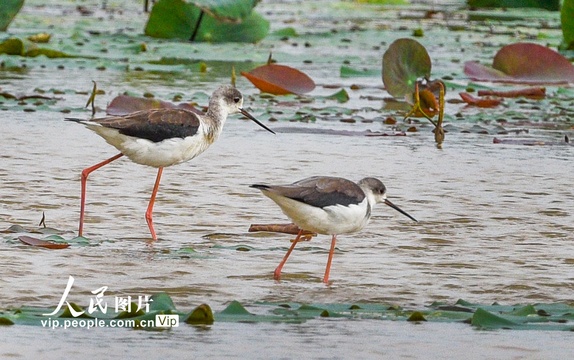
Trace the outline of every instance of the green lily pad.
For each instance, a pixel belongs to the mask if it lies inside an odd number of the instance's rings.
[[[17,14],[23,5],[25,0],[2,0],[0,3],[0,31],[6,31],[6,30],[13,19]]]
[[[400,98],[413,92],[417,79],[424,78],[429,78],[432,66],[430,57],[424,46],[415,40],[406,38],[402,38],[393,42],[386,51],[383,56],[382,78],[387,91],[393,97]]]
[[[230,21],[237,21],[245,18],[250,14],[252,10],[260,0],[194,0],[189,2],[207,13],[211,16],[219,20]]]
[[[485,7],[489,8],[493,7],[500,8],[540,8],[554,11],[558,11],[560,8],[560,0],[468,0],[467,2],[469,6],[474,7]]]
[[[213,324],[214,320],[214,316],[212,310],[210,306],[206,304],[202,304],[195,308],[184,321],[189,324],[196,325],[202,324],[207,325]]]
[[[263,17],[252,10],[257,2],[252,0],[232,1],[196,1],[192,3],[187,3],[182,0],[160,0],[154,6],[145,28],[145,35],[160,38],[173,38],[205,42],[241,42],[254,43],[259,41],[265,37],[269,30],[269,24]]]
[[[486,329],[514,328],[515,328],[519,325],[512,321],[506,319],[500,316],[498,316],[479,307],[475,312],[471,320],[471,324],[476,327]]]
[[[51,49],[38,47],[35,43],[27,39],[14,38],[10,38],[0,43],[0,54],[17,55],[29,57],[35,57],[43,55],[49,58],[72,58],[77,57],[60,51]]]
[[[564,0],[561,10],[561,23],[563,35],[563,48],[570,50],[574,50],[574,0]]]

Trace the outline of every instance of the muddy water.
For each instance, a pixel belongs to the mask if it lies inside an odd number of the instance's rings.
[[[431,133],[421,132],[402,137],[374,137],[295,134],[280,130],[291,125],[268,123],[279,130],[275,137],[247,121],[230,118],[221,139],[198,159],[165,170],[153,217],[160,241],[150,243],[144,213],[156,171],[122,159],[92,174],[89,181],[85,234],[94,246],[73,246],[66,250],[48,251],[13,242],[14,234],[3,234],[1,307],[36,306],[55,307],[71,274],[76,280],[68,299],[86,305],[93,290],[108,285],[110,295],[143,295],[166,291],[182,311],[206,302],[218,310],[234,299],[250,305],[260,300],[332,303],[364,301],[420,307],[437,300],[453,302],[460,298],[473,302],[525,303],[571,301],[574,288],[574,259],[572,199],[571,147],[534,147],[493,145],[491,135],[450,134],[442,151],[434,147]],[[47,225],[64,231],[65,238],[75,237],[79,208],[79,176],[81,169],[116,154],[104,141],[80,125],[63,121],[60,112],[2,112],[3,137],[0,175],[1,229],[16,224],[33,230],[45,211]],[[289,235],[246,232],[251,223],[281,223],[287,220],[272,202],[247,185],[256,182],[288,182],[312,175],[335,175],[357,180],[367,175],[381,178],[388,188],[389,198],[420,221],[416,224],[386,206],[376,208],[370,225],[360,233],[340,236],[328,287],[321,283],[329,245],[326,235],[299,245],[284,269],[282,282],[272,281],[272,272],[289,245]],[[246,330],[241,325],[219,324],[206,334],[183,328],[168,334],[120,334],[128,342],[164,338],[160,346],[168,350],[182,338],[218,343],[224,354],[227,343],[240,342],[239,351],[251,352],[262,335],[271,342],[286,336],[298,343],[293,331],[312,336],[311,343],[319,344],[324,337],[336,343],[345,331],[354,336],[389,326],[370,322],[311,322],[294,328],[289,325],[255,325]],[[475,333],[453,324],[441,328],[447,338],[458,334],[464,342]],[[508,353],[531,353],[531,335],[520,333],[518,345]],[[48,330],[16,326],[8,330],[15,335],[31,332],[42,338]],[[377,123],[348,125],[355,130],[381,130],[382,126]],[[97,332],[102,346],[119,334],[101,330]],[[413,329],[398,325],[389,332],[410,336]],[[43,350],[34,346],[5,353],[32,354]],[[82,95],[67,97],[70,105],[81,107]],[[78,351],[58,341],[53,350]],[[431,324],[422,337],[433,343]],[[236,340],[245,330],[254,334],[250,339]],[[399,347],[390,354],[399,355],[407,348]],[[302,127],[332,127],[321,123]],[[271,354],[280,354],[281,348],[273,348]],[[195,253],[180,252],[191,247]],[[206,93],[216,85],[206,85]]]
[[[248,305],[259,301],[320,303],[375,302],[418,308],[435,301],[454,302],[459,299],[486,304],[497,302],[505,304],[572,301],[574,290],[574,214],[572,210],[572,146],[531,147],[493,144],[491,135],[449,133],[443,150],[434,147],[432,133],[423,130],[404,137],[367,137],[293,133],[284,127],[389,131],[378,116],[372,123],[345,124],[320,121],[314,124],[267,123],[279,132],[274,136],[237,117],[230,118],[219,141],[196,160],[165,169],[153,217],[160,241],[150,242],[144,215],[156,171],[121,159],[90,175],[85,232],[92,246],[73,246],[65,250],[49,251],[20,244],[13,234],[2,234],[0,273],[0,303],[2,308],[26,306],[55,307],[71,274],[76,280],[68,299],[86,306],[94,290],[107,285],[109,296],[135,296],[167,291],[179,309],[186,311],[204,302],[221,311],[232,299]],[[376,321],[344,321],[319,319],[300,324],[216,324],[206,331],[184,326],[169,332],[153,333],[126,330],[54,331],[39,327],[17,326],[1,328],[9,341],[1,346],[1,356],[60,358],[62,353],[78,356],[88,348],[92,354],[143,357],[180,357],[191,349],[196,356],[245,357],[290,357],[294,350],[310,357],[404,356],[467,357],[476,350],[487,357],[543,357],[542,349],[552,349],[551,357],[564,358],[573,350],[568,334],[535,332],[483,333],[461,324],[410,324]],[[0,156],[0,230],[16,224],[34,230],[45,212],[47,226],[62,230],[64,238],[73,239],[77,230],[81,169],[116,154],[103,140],[80,125],[62,121],[66,115],[56,111],[25,112],[18,108],[1,111],[2,141]],[[272,273],[289,245],[290,235],[246,232],[251,223],[284,223],[287,219],[269,199],[247,185],[257,182],[287,183],[313,175],[335,175],[357,180],[365,176],[377,176],[386,184],[390,199],[419,220],[416,224],[384,205],[375,209],[371,223],[360,234],[340,235],[328,287],[321,283],[330,240],[325,235],[299,245],[286,265],[281,282],[272,281]],[[59,100],[57,108],[81,109],[87,97],[72,92],[89,89],[93,78],[108,92],[98,100],[101,107],[120,92],[152,89],[160,97],[186,88],[210,93],[224,79],[166,81],[162,75],[125,76],[113,71],[34,69],[21,74],[1,72],[3,91],[30,92],[35,88],[73,89]],[[256,116],[266,103],[244,79],[237,85],[248,96],[246,103]],[[363,90],[344,106],[383,106],[378,102],[361,103],[360,95],[378,95],[377,90]],[[316,80],[326,75],[320,65],[310,65],[309,72]],[[316,94],[327,95],[333,91],[318,88]],[[71,115],[87,117],[88,113],[75,112]]]

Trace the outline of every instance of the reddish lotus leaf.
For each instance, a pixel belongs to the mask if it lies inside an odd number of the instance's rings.
[[[264,92],[276,95],[297,94],[305,94],[315,89],[315,83],[311,78],[302,72],[296,69],[287,66],[274,64],[267,64],[254,69],[249,72],[240,72],[244,76],[257,88]]]
[[[493,96],[513,98],[520,97],[525,97],[533,99],[543,99],[545,96],[545,87],[531,87],[529,88],[506,91],[484,90],[480,90],[477,92],[478,96]]]
[[[176,105],[172,103],[154,99],[136,97],[124,95],[119,95],[113,99],[107,107],[106,112],[108,115],[121,116],[137,111],[161,108],[182,108],[199,114],[203,114],[202,112],[191,105],[187,103],[183,103]]]
[[[300,230],[298,226],[292,223],[287,224],[251,224],[248,230],[250,232],[259,232],[263,231],[268,232],[276,232],[297,235]],[[302,235],[308,236],[310,235],[311,237],[316,235],[315,233],[305,230],[304,229]]]
[[[498,51],[493,60],[492,68],[473,62],[466,62],[464,70],[465,74],[475,81],[487,81],[517,83],[536,84],[553,84],[574,82],[574,66],[564,57],[558,53],[544,46],[532,43],[518,43],[505,46]]]
[[[39,239],[33,237],[27,236],[19,236],[18,239],[23,243],[29,245],[38,247],[42,247],[52,249],[61,249],[69,247],[70,245],[66,243],[56,243]]]
[[[463,100],[463,101],[469,105],[486,108],[499,106],[498,105],[502,102],[502,99],[488,98],[477,98],[465,92],[464,92],[459,93],[459,94]]]

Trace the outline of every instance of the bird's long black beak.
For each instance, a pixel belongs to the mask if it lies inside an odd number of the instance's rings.
[[[240,109],[240,113],[249,119],[253,121],[260,126],[270,132],[274,134],[276,133],[270,129],[263,124],[250,114],[245,110],[244,109]]]
[[[384,203],[387,205],[396,210],[402,214],[406,216],[416,222],[418,222],[418,220],[417,220],[406,212],[401,209],[390,201],[386,199],[385,198]]]

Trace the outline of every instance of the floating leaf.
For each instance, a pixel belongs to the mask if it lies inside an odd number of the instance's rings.
[[[145,28],[145,35],[161,38],[176,38],[195,41],[218,42],[258,42],[266,36],[269,30],[269,23],[258,14],[252,11],[257,2],[256,0],[213,0],[195,1],[188,3],[182,0],[160,0],[154,6]]]
[[[358,69],[347,66],[341,66],[340,71],[340,77],[343,78],[357,77],[361,77],[380,76],[381,74],[380,69]]]
[[[394,97],[399,98],[412,94],[417,79],[430,77],[431,67],[432,67],[430,57],[424,46],[415,40],[405,38],[396,40],[392,43],[383,55],[382,78],[387,91]]]
[[[47,33],[37,33],[39,34],[29,35],[27,39],[35,43],[48,43],[51,37],[51,34]]]
[[[213,324],[214,320],[214,316],[212,310],[210,306],[206,304],[202,304],[195,308],[184,321],[189,324],[197,325],[202,324],[208,325]]]
[[[480,328],[487,329],[513,328],[516,328],[519,324],[499,316],[493,314],[481,308],[478,308],[472,317],[471,322],[472,325]]]
[[[196,6],[218,20],[231,21],[238,21],[245,18],[250,14],[252,10],[260,0],[193,0],[189,2]]]
[[[29,57],[36,57],[40,55],[43,55],[49,58],[72,58],[77,57],[63,52],[46,48],[39,48],[36,44],[31,41],[27,39],[10,38],[0,43],[0,54],[4,53],[10,55],[17,55]]]
[[[6,31],[6,30],[13,19],[17,14],[23,5],[25,0],[2,0],[0,3],[0,31]]]
[[[561,24],[563,35],[563,47],[569,50],[574,50],[574,0],[564,0],[561,10]]]
[[[183,103],[176,105],[170,102],[147,98],[143,98],[125,95],[119,95],[113,99],[107,107],[106,112],[108,115],[121,116],[137,111],[161,108],[182,108],[196,113],[201,115],[203,113],[188,103]]]
[[[414,311],[407,319],[407,321],[414,322],[416,322],[427,321],[427,320],[422,312],[418,311]]]
[[[560,8],[560,0],[468,0],[468,5],[472,7],[501,8],[541,8],[554,11],[558,11]]]
[[[296,69],[287,66],[270,63],[254,69],[249,72],[240,72],[251,82],[260,90],[264,92],[276,95],[297,94],[305,94],[315,89],[315,83],[311,78],[302,72]]]
[[[42,247],[52,249],[61,249],[69,247],[70,245],[66,243],[57,243],[43,240],[28,236],[19,236],[18,239],[23,243],[31,246]]]
[[[250,232],[260,232],[258,231],[274,232],[290,234],[297,235],[300,230],[298,226],[292,223],[287,224],[251,224],[248,230]],[[314,236],[317,234],[304,230],[302,235],[306,235]]]
[[[463,100],[463,101],[469,105],[471,105],[484,108],[489,108],[498,106],[502,101],[502,99],[492,98],[477,98],[465,92],[464,92],[459,93],[459,94]]]
[[[159,311],[165,313],[175,312],[176,308],[171,298],[168,294],[164,293],[158,293],[151,296],[149,301],[150,305],[149,308],[150,312],[153,311]]]
[[[507,45],[500,49],[494,57],[492,67],[488,67],[475,62],[466,62],[464,70],[465,74],[471,79],[481,81],[493,81],[515,83],[540,84],[553,84],[574,82],[574,66],[564,57],[558,53],[544,46],[531,43],[518,43]]]
[[[543,99],[546,94],[546,89],[543,87],[529,87],[529,88],[514,90],[507,91],[485,90],[478,90],[478,96],[494,96],[512,98],[520,97],[524,97],[534,99]]]
[[[348,93],[345,89],[342,89],[337,92],[331,95],[325,97],[325,99],[335,100],[340,103],[344,103],[348,101],[349,101],[350,97]]]
[[[234,299],[222,312],[221,310],[220,314],[241,315],[252,315],[249,311],[245,309],[245,308],[242,304],[235,300]]]

